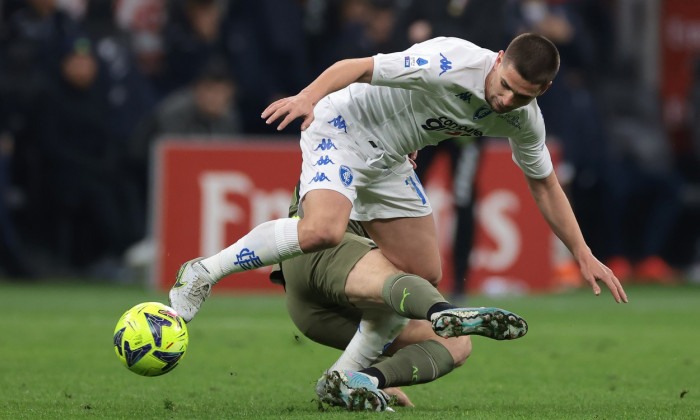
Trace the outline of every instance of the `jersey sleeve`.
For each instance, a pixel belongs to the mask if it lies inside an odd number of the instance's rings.
[[[509,141],[512,151],[512,159],[521,169],[526,176],[537,179],[541,179],[550,175],[553,169],[553,165],[549,151],[545,143],[545,131],[544,122],[539,108],[535,106],[537,116],[532,124],[522,128],[523,131],[514,136],[509,137]]]
[[[371,84],[418,91],[435,96],[440,96],[446,93],[449,86],[454,84],[452,77],[454,72],[450,72],[455,65],[454,60],[465,52],[459,50],[459,44],[450,38],[437,38],[432,40],[417,44],[404,51],[387,54],[378,54],[374,56],[374,69]]]

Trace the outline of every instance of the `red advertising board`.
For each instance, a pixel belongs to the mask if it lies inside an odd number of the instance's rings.
[[[298,178],[301,165],[301,155],[296,141],[268,141],[257,139],[247,139],[228,142],[202,143],[187,141],[165,141],[158,146],[155,196],[156,202],[154,218],[158,252],[155,273],[155,285],[164,290],[171,287],[180,264],[195,257],[212,255],[232,243],[262,222],[286,216],[292,190]],[[489,292],[545,290],[551,287],[552,268],[551,255],[552,235],[530,196],[520,169],[512,162],[508,143],[497,142],[486,146],[481,162],[477,182],[478,197],[477,230],[468,285],[470,289]],[[435,212],[443,261],[444,279],[440,289],[451,290],[451,250],[453,219],[450,176],[445,162],[438,159],[424,183]],[[216,290],[282,290],[268,281],[269,267],[230,276],[217,285]]]
[[[674,140],[677,152],[685,152],[690,145],[688,132],[690,125],[698,123],[690,120],[689,105],[690,91],[695,79],[696,69],[700,62],[700,0],[664,0],[660,29],[661,53],[661,91],[663,98],[664,119]]]

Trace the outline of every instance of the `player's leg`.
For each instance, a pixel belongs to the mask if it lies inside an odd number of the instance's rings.
[[[390,398],[359,374],[356,379],[340,375],[346,370],[358,370],[371,365],[384,348],[395,337],[405,320],[386,310],[371,310],[365,313],[348,302],[343,291],[345,280],[356,261],[373,248],[373,244],[367,239],[348,234],[337,248],[301,256],[281,263],[286,286],[286,301],[289,314],[295,324],[304,335],[319,343],[344,350],[333,368],[336,387],[332,395],[324,393],[325,383],[316,388],[319,397],[328,404],[354,409],[384,411]]]
[[[429,321],[421,320],[410,320],[391,345],[386,349],[385,354],[389,356],[396,354],[396,352],[410,345],[422,342],[428,340],[437,340],[444,345],[450,353],[454,362],[455,367],[462,366],[470,355],[472,348],[471,340],[470,336],[462,336],[446,338],[440,338],[435,334]]]
[[[434,367],[437,371],[434,376],[436,378],[444,375],[453,369],[463,365],[469,356],[472,349],[470,336],[464,336],[440,339],[435,335],[429,322],[422,320],[410,320],[394,340],[389,347],[384,350],[382,357],[378,358],[376,363],[381,363],[378,376],[375,372],[379,386],[381,376],[382,389],[390,396],[396,396],[398,405],[407,406],[413,406],[412,400],[398,387],[413,380],[415,374],[420,372],[419,377],[424,378]],[[390,357],[402,349],[412,345],[421,343],[428,340],[437,340],[449,353],[450,357],[438,347],[422,346],[416,347],[422,351],[417,352],[413,347],[403,352],[396,358]],[[373,371],[363,372],[362,368],[357,369],[345,368],[352,370],[360,371],[371,375]],[[316,390],[320,397],[324,396],[324,389]],[[419,370],[414,374],[415,366]],[[317,385],[323,383],[322,378]],[[427,347],[429,352],[422,350]]]
[[[355,334],[363,313],[356,308],[322,304],[314,297],[300,293],[297,289],[290,287],[288,282],[287,290],[285,294],[286,307],[291,320],[302,334],[313,341],[328,347],[344,350]]]
[[[370,276],[377,283],[389,273],[397,272],[395,268],[385,260],[373,256],[378,253],[372,240],[347,232],[340,244],[335,248],[301,256],[281,263],[281,268],[286,284],[287,304],[290,315],[301,331],[315,341],[325,344],[341,342],[343,347],[332,345],[345,350],[333,368],[338,370],[347,369],[358,369],[369,366],[400,331],[406,320],[381,303],[381,288],[375,290],[368,295],[376,294],[380,298],[374,300],[373,308],[368,310],[368,305],[357,305],[349,301],[346,289],[347,279],[351,284],[365,276]],[[347,321],[354,322],[350,327],[327,326],[324,320],[319,319],[324,311],[342,315],[347,311],[363,314]],[[351,329],[352,333],[347,336],[346,329]],[[379,264],[375,269],[371,264]],[[369,271],[375,272],[369,275]]]
[[[288,305],[292,317],[297,325],[307,324],[314,327],[299,327],[306,334],[318,334],[314,340],[322,343],[330,340],[326,335],[336,335],[343,330],[343,339],[347,340],[349,328],[324,328],[323,323],[317,322],[322,315],[314,307],[325,308],[344,307],[369,309],[373,307],[385,312],[390,308],[398,315],[428,320],[431,314],[454,309],[427,280],[401,272],[385,258],[369,239],[347,233],[339,246],[324,251],[297,257],[281,264],[287,287]],[[366,381],[351,380],[354,376],[343,376],[346,368],[355,366],[368,367],[396,334],[391,332],[394,321],[401,318],[382,315],[375,317],[376,323],[367,322],[359,328],[331,372],[323,377],[317,390],[324,401],[352,408],[358,402],[353,400],[354,396],[375,395],[370,401],[375,404],[382,399],[375,390],[366,388],[355,394],[353,386],[362,386]],[[424,343],[421,348],[412,348],[402,353],[401,359],[411,360],[421,354],[428,350],[427,358],[419,359],[429,364],[436,361],[453,360],[451,353],[431,343]],[[440,363],[439,375],[452,369],[454,363]],[[455,335],[481,332],[470,327],[458,332],[454,330]],[[293,311],[289,304],[294,296],[301,302]],[[397,287],[402,287],[400,296],[396,295]],[[299,322],[299,314],[307,320]],[[371,404],[365,408],[374,409],[375,405]]]
[[[302,254],[332,247],[338,244],[343,237],[352,205],[346,197],[335,191],[329,190],[313,190],[306,195],[303,205],[305,212],[304,219],[286,218],[266,222],[256,227],[236,242],[218,253],[205,259],[198,258],[183,264],[177,276],[175,284],[169,294],[170,302],[173,308],[188,322],[193,318],[204,300],[209,294],[212,286],[225,276],[231,274],[271,265]]]
[[[449,351],[455,368],[463,365],[471,353],[472,347],[470,336],[462,336],[438,340],[429,322],[422,320],[410,320],[398,336],[384,353],[385,357],[379,358],[378,363],[387,360],[398,351],[408,346],[428,340],[436,340]],[[383,389],[390,397],[396,397],[398,406],[414,406],[409,397],[404,393],[396,379],[400,377],[403,372],[410,373],[410,378],[413,379],[413,366],[425,365],[423,361],[414,362],[409,361],[410,365],[401,363],[397,365],[391,364],[382,368],[384,378],[384,385]],[[418,356],[430,357],[434,360],[439,359],[444,352],[432,356],[423,352]],[[430,366],[442,366],[447,362],[440,360],[436,363],[431,361]],[[397,360],[404,359],[409,352],[403,352]],[[424,376],[428,370],[419,368],[420,375]],[[439,375],[440,376],[447,373],[447,369]],[[391,373],[397,371],[398,375]],[[389,376],[389,381],[385,380]]]
[[[420,319],[432,321],[436,333],[445,337],[477,334],[498,340],[520,338],[527,332],[527,324],[521,317],[506,310],[491,307],[485,308],[459,308],[451,304],[433,285],[423,278],[400,271],[384,257],[383,250],[374,249],[362,257],[351,270],[345,283],[345,294],[350,303],[360,308],[388,306],[398,315],[412,319]]]
[[[304,219],[284,218],[266,222],[256,227],[236,242],[218,253],[201,261],[202,264],[216,281],[227,275],[277,263],[298,255],[317,251],[335,246],[341,241],[346,229],[352,204],[347,197],[333,190],[318,189],[309,192],[303,199]]]
[[[472,348],[470,336],[464,336],[442,339],[435,335],[429,322],[421,320],[411,320],[388,349],[386,353],[392,356],[381,361],[368,368],[359,371],[361,373],[368,374],[380,389],[418,384],[432,381],[447,374],[457,367],[463,365],[470,354]]]
[[[363,225],[371,237],[382,251],[385,257],[401,271],[412,273],[426,279],[436,287],[440,281],[442,275],[441,262],[434,219],[432,214],[419,217],[400,217],[388,219],[380,219],[363,222]]]
[[[382,291],[382,297],[385,303],[398,314],[413,319],[423,319],[431,321],[434,332],[442,337],[451,337],[465,335],[480,335],[499,340],[515,339],[524,336],[527,332],[527,324],[520,316],[503,309],[492,307],[478,307],[460,308],[451,304],[433,287],[426,280],[414,275],[406,273],[393,274],[384,280]]]
[[[452,336],[479,334],[500,339],[508,335],[499,333],[502,326],[511,326],[506,320],[496,321],[496,314],[504,311],[496,308],[460,309],[450,305],[431,283],[422,278],[401,272],[383,256],[379,249],[373,249],[361,257],[348,273],[345,283],[345,296],[350,303],[361,308],[374,308],[384,302],[384,307],[389,306],[396,314],[425,320],[404,329],[389,349],[403,347],[391,358],[371,367],[360,370],[346,369],[350,361],[361,361],[353,365],[366,365],[379,355],[382,344],[391,336],[376,329],[377,334],[368,333],[366,328],[360,328],[339,360],[318,381],[316,390],[321,400],[332,405],[342,405],[352,409],[355,405],[354,396],[374,395],[372,400],[365,399],[365,409],[376,409],[381,398],[377,393],[378,389],[431,381],[448,373],[455,367],[462,364],[471,351],[471,343],[467,337],[445,340],[448,344],[439,343],[435,334],[426,319],[449,319],[459,322],[460,328],[452,328],[449,332]],[[518,324],[519,332],[525,333],[526,327]],[[389,318],[382,318],[384,326],[391,322]],[[513,321],[523,321],[513,314]],[[365,309],[366,313],[377,309]],[[495,322],[487,322],[492,316]],[[359,354],[361,358],[355,358],[353,354]],[[400,290],[400,298],[396,292]]]
[[[362,317],[352,338],[344,349],[341,355],[327,371],[359,370],[371,366],[383,352],[386,348],[390,346],[409,320],[386,310],[377,310],[367,309],[363,311]]]
[[[364,353],[360,340],[364,336],[357,331],[367,329],[367,319],[360,319],[360,311],[352,307],[324,306],[314,299],[304,295],[300,287],[290,291],[288,286],[286,297],[287,306],[290,316],[297,327],[304,335],[321,344],[341,349],[346,349],[339,360],[334,365],[337,370],[328,370],[317,384],[316,391],[321,400],[331,405],[345,407],[349,409],[373,410],[384,411],[388,405],[389,397],[373,385],[371,381],[357,381],[363,378],[359,374],[357,379],[348,383],[341,380],[339,374],[348,370],[356,371],[371,365],[376,357],[375,353],[371,351]],[[336,387],[332,393],[325,392],[327,385],[325,380],[331,371],[335,373],[335,383]],[[353,348],[353,343],[359,352],[348,352],[347,348]],[[349,353],[355,355],[360,354],[360,359],[348,357]],[[346,381],[351,378],[343,377]],[[406,397],[405,401],[411,402]]]
[[[370,366],[395,338],[403,328],[408,317],[406,313],[402,313],[387,305],[384,297],[383,288],[388,280],[405,275],[383,256],[379,249],[366,247],[374,246],[372,242],[364,238],[348,234],[341,245],[334,251],[324,251],[332,255],[332,264],[324,265],[322,271],[325,275],[319,284],[338,305],[349,305],[363,310],[362,322],[348,346],[338,360],[328,371],[354,370]],[[429,282],[416,276],[411,276],[421,287],[410,287],[413,294],[412,300],[424,302],[424,311],[410,307],[413,311],[408,315],[422,312],[423,319],[429,315],[431,307],[434,311],[452,308],[434,287]]]
[[[346,406],[350,408],[343,396],[353,392],[353,387],[360,386],[364,388],[362,395],[366,395],[369,389],[381,389],[389,395],[397,395],[398,405],[413,405],[408,397],[398,387],[432,381],[448,373],[465,362],[471,351],[471,342],[468,336],[440,339],[433,333],[431,326],[427,321],[411,320],[385,352],[389,356],[368,368],[357,370],[326,371],[318,382],[316,391],[322,401],[332,405]],[[352,378],[357,384],[346,382]],[[376,405],[370,405],[368,409],[376,409]]]

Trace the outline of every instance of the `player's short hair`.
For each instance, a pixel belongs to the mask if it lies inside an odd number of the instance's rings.
[[[524,33],[513,39],[507,48],[502,59],[504,64],[512,64],[521,77],[530,83],[542,85],[546,85],[552,81],[558,72],[560,61],[559,53],[555,45],[548,39],[541,35],[533,33]]]

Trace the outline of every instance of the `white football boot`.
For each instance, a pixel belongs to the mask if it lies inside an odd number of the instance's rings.
[[[202,303],[209,295],[212,287],[217,281],[212,278],[211,274],[201,262],[203,258],[199,257],[189,261],[183,264],[179,270],[174,284],[169,293],[169,298],[170,306],[183,318],[185,322],[190,322],[199,310]]]

